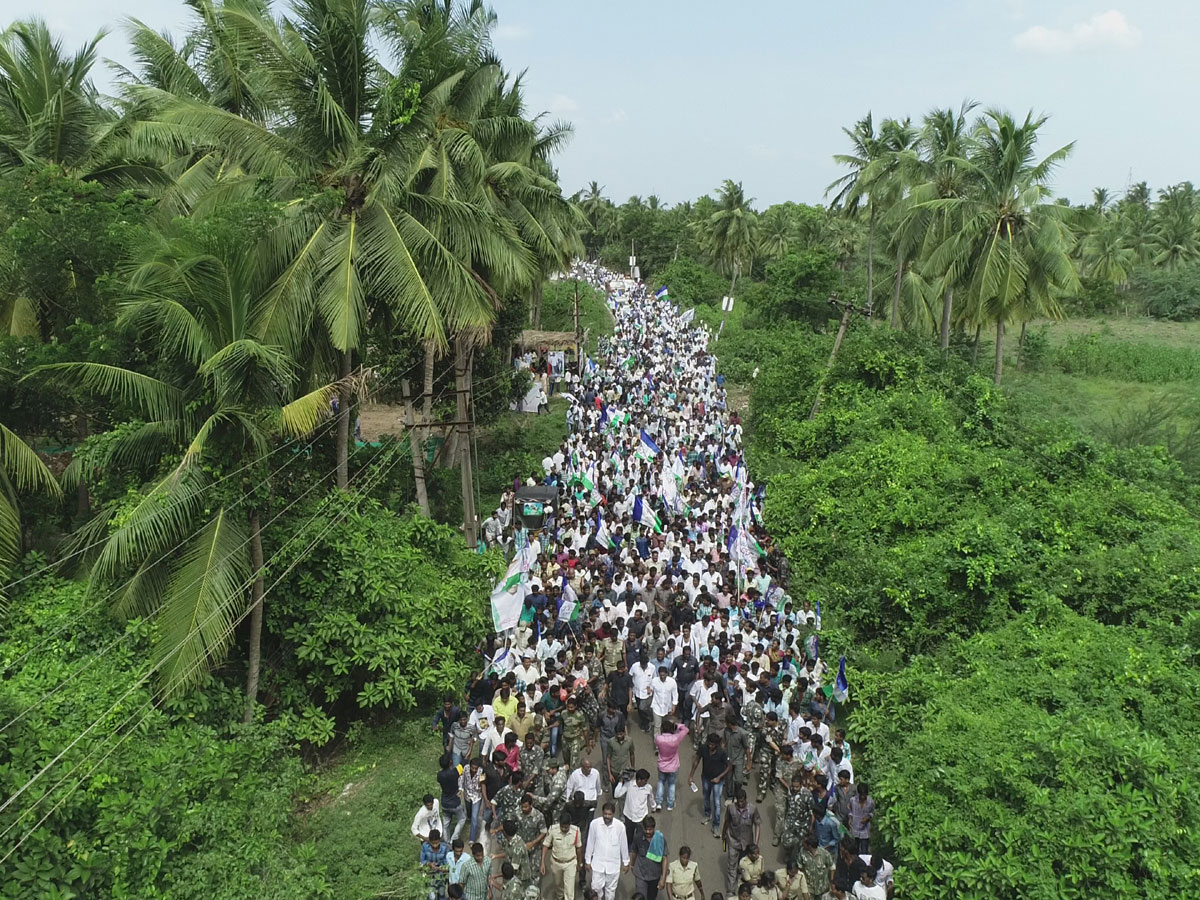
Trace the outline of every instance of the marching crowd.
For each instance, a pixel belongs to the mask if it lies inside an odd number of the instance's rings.
[[[435,792],[426,796],[411,825],[433,898],[614,900],[619,889],[637,900],[829,900],[886,900],[892,889],[892,865],[871,850],[874,801],[866,784],[855,780],[853,748],[837,722],[837,703],[847,695],[844,664],[834,673],[820,656],[820,607],[792,600],[789,562],[760,523],[761,490],[749,479],[742,450],[740,417],[730,409],[705,327],[694,327],[662,291],[653,295],[595,266],[580,263],[572,275],[608,290],[616,327],[567,393],[569,437],[521,482],[557,488],[557,501],[544,508],[545,526],[534,534],[522,530],[510,491],[482,529],[487,543],[504,545],[513,563],[492,601],[497,632],[483,649],[487,663],[461,696],[448,695],[433,720],[445,743]],[[712,834],[711,846],[674,845],[662,825],[688,790],[702,795],[703,822]],[[723,884],[704,885],[697,859],[721,851]]]

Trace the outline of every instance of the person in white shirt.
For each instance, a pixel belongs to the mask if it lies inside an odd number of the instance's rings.
[[[861,874],[860,880],[855,883],[850,895],[855,900],[887,900],[886,890],[882,885],[877,884],[874,870],[869,868]]]
[[[431,794],[426,794],[423,799],[423,803],[415,815],[411,828],[411,834],[420,842],[426,841],[431,830],[441,830],[443,826],[439,801]]]
[[[678,703],[678,689],[676,681],[669,673],[667,666],[663,665],[659,669],[659,677],[653,680],[649,686],[652,694],[651,709],[653,716],[653,734],[656,738],[661,733],[662,720],[666,717],[674,714]]]
[[[877,855],[860,854],[859,858],[876,871],[875,884],[884,888],[886,893],[893,885],[894,868],[893,864]]]
[[[513,670],[518,683],[518,690],[523,691],[525,686],[536,683],[541,675],[541,669],[534,661],[534,652],[526,650],[522,656],[522,663]]]
[[[655,787],[649,783],[650,773],[645,769],[638,769],[632,780],[625,778],[614,788],[613,795],[617,799],[624,797],[622,815],[625,822],[627,839],[632,846],[636,832],[640,830],[645,817],[656,810]]]
[[[602,808],[602,815],[594,819],[590,825],[585,856],[585,868],[591,875],[591,888],[599,893],[600,900],[615,900],[619,875],[629,870],[629,846],[625,828],[615,821],[615,804],[606,801]]]
[[[633,682],[633,690],[635,705],[637,707],[643,732],[649,732],[650,728],[651,702],[651,687],[655,674],[655,666],[648,660],[642,660],[630,667],[630,672]]]
[[[468,725],[477,728],[481,731],[485,731],[495,718],[494,710],[490,704],[479,702],[469,715]]]
[[[564,791],[564,798],[570,800],[577,791],[582,792],[586,803],[593,808],[598,798],[601,788],[600,774],[592,765],[589,758],[585,757],[582,761],[580,767],[572,772],[568,778]]]

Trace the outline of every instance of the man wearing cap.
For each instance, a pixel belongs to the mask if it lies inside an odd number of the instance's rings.
[[[556,900],[574,900],[578,870],[583,861],[583,844],[580,829],[572,823],[572,816],[565,811],[558,816],[558,824],[550,829],[542,849],[541,872],[543,876],[549,871],[554,887]]]

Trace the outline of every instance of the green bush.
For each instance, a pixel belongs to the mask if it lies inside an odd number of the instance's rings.
[[[407,711],[435,701],[447,688],[463,684],[476,663],[474,648],[489,624],[482,598],[486,596],[504,561],[465,549],[456,530],[416,515],[397,516],[373,501],[339,497],[325,515],[342,517],[336,527],[316,536],[303,565],[288,573],[267,604],[265,620],[272,652],[282,661],[266,678],[265,695],[276,700],[297,736],[318,746],[332,740],[338,724],[368,713]],[[274,540],[282,541],[312,513],[300,511],[291,525],[274,529]]]
[[[1141,300],[1147,314],[1154,317],[1182,321],[1200,318],[1200,265],[1190,264],[1175,269],[1159,268],[1144,268],[1137,271],[1132,278],[1130,292]]]
[[[231,725],[241,704],[240,690],[211,679],[196,693],[162,704],[144,680],[153,627],[140,620],[119,627],[79,584],[45,576],[26,583],[14,599],[0,641],[0,658],[11,670],[0,683],[0,718],[9,724],[0,736],[0,792],[9,798],[75,740],[80,739],[0,817],[11,846],[49,814],[0,868],[0,897],[148,897],[191,900],[316,897],[332,896],[322,865],[291,844],[293,800],[306,781],[286,725]]]
[[[1043,598],[1036,608],[996,630],[965,641],[952,640],[935,656],[919,658],[900,672],[860,674],[852,729],[865,751],[855,753],[856,771],[868,779],[878,806],[877,831],[897,861],[897,896],[935,900],[992,900],[997,897],[1036,900],[1090,900],[1097,897],[1177,898],[1200,893],[1200,814],[1194,800],[1200,790],[1200,710],[1194,702],[1200,683],[1195,666],[1142,630],[1106,627],[1065,610],[1054,598]]]
[[[965,636],[999,625],[1049,589],[1073,609],[1109,624],[1141,623],[1180,615],[1200,599],[1200,521],[1194,513],[1194,492],[1176,464],[1162,452],[1144,449],[1120,450],[1087,439],[1069,427],[1018,417],[989,383],[954,360],[943,363],[934,351],[914,352],[913,339],[882,332],[857,331],[849,337],[828,384],[821,414],[811,422],[806,417],[822,367],[822,347],[796,345],[757,379],[751,405],[755,465],[770,476],[765,518],[797,566],[800,584],[827,598],[862,640],[914,650],[935,648],[950,633]]]
[[[1071,338],[1052,352],[1051,361],[1054,366],[1068,374],[1147,383],[1162,383],[1200,379],[1200,350],[1150,343],[1122,340],[1100,332]]]
[[[699,304],[719,307],[722,297],[729,293],[729,280],[718,274],[714,270],[703,264],[687,257],[682,257],[661,268],[649,284],[651,290],[656,290],[665,285],[668,289],[670,298],[683,308]]]

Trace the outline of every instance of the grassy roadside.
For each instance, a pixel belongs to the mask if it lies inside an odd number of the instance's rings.
[[[441,743],[429,726],[429,718],[400,720],[377,728],[352,728],[340,754],[314,776],[312,791],[296,816],[294,840],[324,866],[336,899],[357,900],[384,897],[417,900],[424,897],[424,878],[417,873],[419,846],[410,834],[411,820],[424,795],[434,788]]]

